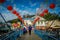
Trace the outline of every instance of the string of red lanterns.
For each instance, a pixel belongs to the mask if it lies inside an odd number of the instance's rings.
[[[12,6],[8,5],[10,6],[7,6],[7,8],[10,12],[11,10],[13,14],[14,14],[24,23],[21,16],[19,16],[19,13],[15,10],[13,10]],[[48,10],[46,9],[39,15],[42,17],[43,17],[45,13],[48,13]],[[51,3],[49,7],[50,9],[54,9],[56,5],[53,3]],[[7,0],[0,0],[0,3],[3,3]],[[37,20],[38,22],[39,18],[37,17],[38,18],[34,20],[34,22],[35,24]]]
[[[44,10],[39,16],[43,17],[44,15],[48,13],[48,9],[44,9]],[[38,17],[34,19],[33,24],[34,24],[41,18]]]
[[[24,21],[19,13],[15,10],[13,10],[12,6],[8,5],[10,6],[7,6],[7,9],[10,11],[12,11],[12,14],[16,15],[23,24],[24,24]]]
[[[38,17],[34,19],[33,24],[34,24],[39,20],[41,19]]]

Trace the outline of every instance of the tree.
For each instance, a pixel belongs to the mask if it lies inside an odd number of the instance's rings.
[[[51,14],[52,13],[48,13],[48,14],[44,16],[45,19],[49,21],[53,20],[53,21],[50,26],[56,21],[54,20],[60,20],[60,15],[55,13]]]
[[[60,12],[57,14],[59,15],[58,19],[60,22]]]
[[[51,20],[49,21],[54,20],[58,20],[59,16],[58,14],[54,13],[49,13],[43,17],[47,20]]]

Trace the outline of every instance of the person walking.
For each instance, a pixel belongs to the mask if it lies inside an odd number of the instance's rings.
[[[29,35],[31,35],[32,26],[30,24],[28,28],[29,32]]]
[[[27,32],[26,28],[24,26],[23,31],[24,36]]]

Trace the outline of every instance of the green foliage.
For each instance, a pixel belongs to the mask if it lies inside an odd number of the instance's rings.
[[[16,19],[14,19],[7,22],[14,23],[19,21],[20,22],[21,22],[18,18]]]
[[[23,18],[30,18],[35,16],[36,15],[32,15],[26,14],[28,15],[23,15]]]
[[[44,17],[46,20],[60,20],[60,18],[59,14],[51,13],[46,14]]]

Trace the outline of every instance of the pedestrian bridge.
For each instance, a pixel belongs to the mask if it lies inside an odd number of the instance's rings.
[[[14,30],[14,31],[7,33],[9,34],[4,35],[0,35],[0,40],[60,40],[60,37],[55,35],[52,31],[52,33],[41,30],[32,30],[32,34],[30,36],[28,32],[24,35],[23,36],[23,31],[21,30]]]
[[[27,34],[20,36],[22,37],[17,38],[17,40],[43,40],[35,34],[34,34],[33,30],[31,35],[30,36],[28,32]]]

